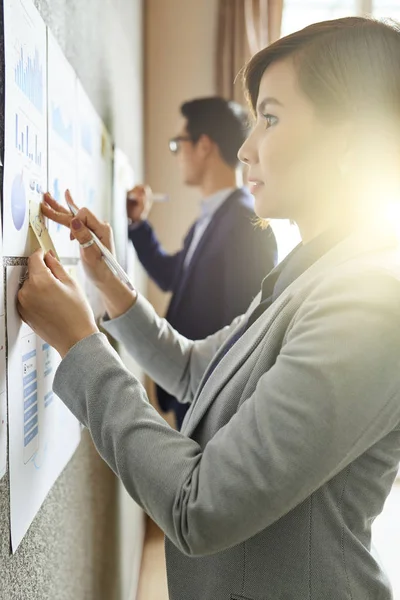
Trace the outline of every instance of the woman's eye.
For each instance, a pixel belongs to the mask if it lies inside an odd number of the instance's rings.
[[[266,123],[266,129],[268,129],[273,126],[277,124],[278,120],[279,119],[275,116],[270,114],[264,114],[263,117]]]

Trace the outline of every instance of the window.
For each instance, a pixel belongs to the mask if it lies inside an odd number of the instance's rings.
[[[381,18],[391,18],[400,21],[400,1],[391,0],[393,1],[385,0],[373,0],[372,7],[372,13],[374,17]]]
[[[285,0],[282,23],[282,37],[303,28],[315,22],[355,15],[359,13],[360,0]]]
[[[285,0],[282,23],[282,37],[303,28],[315,22],[332,19],[355,15],[371,14],[377,18],[391,18],[400,21],[400,0]]]

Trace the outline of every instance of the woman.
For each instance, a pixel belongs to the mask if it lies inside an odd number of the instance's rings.
[[[121,479],[131,495],[165,532],[169,588],[171,600],[307,600],[386,600],[392,597],[388,582],[371,552],[371,523],[380,512],[394,480],[400,456],[400,266],[398,238],[383,214],[399,193],[400,121],[400,33],[396,27],[358,17],[316,24],[280,40],[256,55],[244,71],[245,84],[256,119],[253,132],[240,151],[240,157],[249,167],[257,214],[262,217],[295,219],[304,241],[263,283],[261,295],[233,325],[198,343],[177,335],[140,295],[130,291],[109,272],[94,245],[87,247],[91,229],[111,248],[111,230],[83,208],[74,219],[48,196],[43,209],[48,217],[69,226],[80,244],[85,268],[102,294],[107,308],[106,330],[127,346],[136,360],[165,389],[191,406],[181,434],[171,429],[151,407],[141,384],[125,369],[95,325],[88,306],[60,264],[51,255],[33,254],[29,264],[29,279],[18,293],[20,315],[64,357],[55,379],[54,390],[91,433],[99,452]]]

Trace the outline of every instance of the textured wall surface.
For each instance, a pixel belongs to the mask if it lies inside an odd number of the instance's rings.
[[[8,485],[8,475],[0,483],[0,598],[6,600],[83,600],[90,599],[112,600],[118,597],[119,582],[117,564],[118,559],[117,520],[117,488],[114,475],[96,454],[87,432],[85,432],[78,450],[54,486],[15,555],[10,556]]]
[[[89,434],[84,431],[79,448],[54,486],[15,555],[10,555],[9,500],[8,474],[0,483],[0,600],[119,600],[126,585],[121,581],[119,525],[119,491],[116,479],[94,450]],[[35,0],[36,5],[77,73],[94,105],[118,146],[129,155],[139,180],[142,176],[142,0]],[[2,130],[1,126],[0,143],[3,149]],[[3,79],[0,83],[0,93],[3,87]]]

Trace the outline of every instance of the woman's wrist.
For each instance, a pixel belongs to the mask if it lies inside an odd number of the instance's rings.
[[[101,294],[104,301],[107,313],[111,319],[117,318],[127,312],[135,303],[137,298],[137,294],[136,290],[132,291],[126,285],[110,272],[110,275],[97,284],[98,289]]]
[[[90,336],[94,334],[99,333],[99,329],[93,325],[92,327],[88,326],[85,330],[83,330],[77,335],[72,335],[62,341],[62,344],[57,349],[57,350],[63,360],[68,353],[76,344]]]

